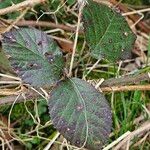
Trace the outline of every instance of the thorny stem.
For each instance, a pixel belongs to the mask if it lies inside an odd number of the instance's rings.
[[[129,84],[136,84],[142,81],[147,81],[145,80],[150,81],[150,73],[145,73],[141,74],[132,76],[126,76],[118,78],[114,78],[105,80],[101,85],[101,87],[108,87],[117,86],[121,86]]]
[[[149,84],[147,85],[137,85],[121,86],[105,87],[100,88],[101,91],[106,92],[113,92],[128,91],[133,91],[137,90],[146,91],[150,91],[150,86]],[[7,96],[0,98],[0,106],[2,105],[11,104],[13,103],[15,98],[16,98],[16,95],[9,95],[11,96]],[[26,101],[32,101],[32,99],[39,98],[40,98],[40,95],[36,93],[35,95],[33,92],[29,92],[31,93],[26,93],[29,95],[30,95],[29,97],[28,95]],[[23,102],[24,100],[22,96],[20,96],[17,101],[17,103]],[[32,98],[31,96],[32,95]]]
[[[104,92],[110,92],[114,91],[117,92],[121,90],[122,91],[128,91],[141,90],[150,91],[150,86],[149,84],[145,85],[132,85],[133,84],[137,84],[142,81],[150,81],[150,74],[148,73],[144,73],[146,74],[142,74],[134,76],[130,76],[118,78],[116,80],[116,78],[105,80],[104,80],[100,86],[100,90]],[[14,90],[14,94],[11,90],[12,94],[12,95],[4,97],[0,98],[0,105],[9,104],[13,103],[14,99],[16,98],[15,93],[16,93]],[[32,91],[27,91],[26,94],[27,101],[32,99],[40,97],[40,95]],[[17,101],[18,102],[23,102],[24,100],[22,96],[21,95]],[[131,85],[127,85],[128,84],[129,84]],[[1,92],[0,94],[2,94]]]

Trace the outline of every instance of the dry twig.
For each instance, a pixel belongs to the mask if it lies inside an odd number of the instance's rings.
[[[19,21],[15,24],[18,26],[26,26],[41,27],[53,28],[57,28],[67,31],[74,31],[72,32],[76,31],[76,27],[72,27],[67,25],[61,24],[56,24],[51,22],[43,21],[37,21],[39,22],[32,20],[23,20]],[[1,20],[3,22],[7,24],[11,24],[14,20],[3,20],[5,19]],[[0,27],[4,27],[2,26],[6,27],[2,24],[0,24]],[[83,31],[81,30],[79,30],[79,33],[83,33]]]
[[[124,13],[123,16],[125,16],[135,14],[146,12],[150,11],[150,8],[144,8],[146,9],[136,10],[129,12]]]
[[[19,91],[14,89],[0,89],[0,95],[6,95],[4,96],[9,95],[7,96],[12,95],[18,95],[19,93]]]
[[[110,149],[122,140],[126,137],[132,132],[128,131],[122,135],[116,140],[111,143],[104,148],[103,150],[109,150]]]
[[[130,91],[140,90],[143,91],[150,91],[150,84],[146,85],[135,85],[123,86],[119,86],[105,87],[100,89],[104,92],[113,92],[111,91],[115,92]]]
[[[129,84],[133,84],[138,83],[142,81],[147,81],[145,80],[149,81],[150,79],[149,74],[145,73],[147,74],[141,74],[136,76],[132,76],[117,78],[116,80],[116,78],[105,80],[100,86],[101,89],[100,90],[104,92],[109,92],[116,91],[114,92],[126,91],[143,90],[150,90],[150,84],[144,85],[126,85]],[[14,100],[16,96],[13,96],[14,93],[12,91],[12,95],[6,97],[0,98],[0,105],[9,104],[13,103]],[[30,99],[28,100],[34,99],[38,97],[40,97],[40,95],[36,93],[35,95],[35,93],[30,91],[26,93],[27,100]],[[24,100],[21,96],[17,102],[23,102]],[[20,81],[13,81],[13,83],[18,84],[20,84]],[[7,81],[7,82],[11,84],[12,81]],[[5,84],[4,80],[3,83],[4,84]],[[7,92],[6,95],[8,95]],[[127,86],[124,86],[125,85]],[[4,92],[3,93],[4,95]]]
[[[27,0],[25,1],[24,1],[15,5],[13,5],[9,7],[1,9],[0,10],[0,15],[5,15],[5,14],[13,12],[18,10],[21,9],[28,7],[32,7],[36,5],[37,4],[45,2],[47,0]]]
[[[4,33],[10,31],[15,25],[18,21],[22,19],[29,9],[29,7],[28,7],[22,12],[21,12],[20,16],[9,26],[2,32]]]
[[[101,87],[108,87],[117,86],[121,86],[129,84],[136,84],[141,82],[142,81],[150,81],[150,78],[149,73],[144,73],[142,74],[136,75],[132,76],[134,75],[130,76],[126,76],[118,78],[114,78],[106,80],[101,84]]]
[[[147,91],[145,90],[150,90],[150,85],[134,85],[130,86],[125,86],[113,87],[109,87],[101,88],[100,90],[104,92],[112,92],[116,91],[114,92],[127,91],[142,90]],[[12,93],[9,93],[10,94],[12,94],[12,95],[1,98],[0,99],[0,105],[8,104],[12,104],[16,96],[13,95],[17,93],[13,93],[13,90]],[[39,97],[40,97],[40,95],[36,93],[35,95],[35,93],[30,91],[31,92],[27,92],[26,95],[26,99],[27,97],[26,101],[32,101],[30,100],[35,99]],[[17,103],[25,101],[24,100],[24,98],[20,96],[18,100],[17,99]],[[5,95],[8,95],[8,93],[8,91],[3,91],[1,94],[5,94],[3,93],[5,92],[6,92]]]
[[[150,122],[145,123],[143,126],[142,126],[132,132],[122,141],[114,148],[114,150],[118,150],[119,149],[125,144],[129,141],[133,139],[133,138],[138,136],[141,135],[141,134],[146,132],[150,130]]]
[[[79,31],[81,19],[82,10],[84,6],[84,3],[82,3],[79,8],[78,20],[77,25],[76,33],[74,43],[72,55],[70,65],[69,72],[68,76],[71,77],[73,65],[75,55],[76,49],[78,38]]]
[[[9,96],[8,96],[0,98],[0,106],[3,105],[8,104],[12,104],[16,98],[16,95],[11,95]],[[30,92],[32,91],[29,92],[25,94],[26,98],[26,101],[31,101],[36,98],[40,97],[40,95],[34,92]],[[17,100],[16,104],[17,103],[24,102],[24,97],[20,96]]]

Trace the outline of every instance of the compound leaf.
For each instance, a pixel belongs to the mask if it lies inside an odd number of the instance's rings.
[[[91,54],[94,58],[99,59],[103,58],[103,57],[111,61],[115,61],[119,59],[124,59],[128,58],[131,54],[131,52],[134,42],[136,38],[132,31],[131,30],[127,22],[123,16],[118,12],[114,9],[112,9],[103,4],[101,4],[88,0],[88,4],[84,7],[83,12],[83,20],[85,32],[85,37],[88,44],[90,48]]]
[[[58,130],[70,143],[79,147],[85,146],[87,148],[94,150],[100,149],[101,146],[106,143],[107,140],[110,132],[112,123],[111,116],[111,111],[109,106],[104,96],[99,92],[92,86],[85,81],[82,80],[77,78],[71,78],[60,82],[57,87],[53,89],[50,96],[49,103],[49,110],[52,121],[54,125]]]
[[[8,32],[3,35],[2,46],[4,51],[5,51],[9,58],[11,65],[16,73],[19,75],[24,82],[30,84],[30,85],[39,87],[53,84],[59,80],[62,73],[63,63],[64,65],[62,54],[59,48],[56,43],[43,32],[34,28],[22,28],[18,29],[13,29],[12,31]]]

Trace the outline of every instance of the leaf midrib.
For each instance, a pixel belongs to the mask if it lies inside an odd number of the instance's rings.
[[[87,120],[87,116],[86,111],[87,113],[86,106],[85,102],[81,94],[80,95],[80,90],[79,92],[77,85],[76,87],[76,82],[75,84],[71,78],[68,79],[71,81],[73,88],[78,96],[79,96],[79,100],[81,97],[81,103],[83,103],[84,107],[84,113],[86,125],[86,135],[85,140],[83,145],[85,145],[87,141],[88,136],[89,132],[88,134],[89,130],[88,132],[89,125]],[[74,77],[74,79],[75,79],[75,78]]]
[[[109,29],[111,25],[111,23],[112,23],[115,16],[115,14],[113,14],[113,16],[111,20],[104,33],[102,37],[96,46],[100,45],[101,42],[105,36],[105,35]]]
[[[36,55],[41,58],[43,61],[46,61],[50,67],[51,66],[53,65],[56,66],[57,68],[61,69],[59,66],[56,65],[55,63],[50,64],[46,58],[46,57],[44,57],[44,55],[40,55],[40,53],[37,53],[33,51],[27,47],[21,44],[19,42],[16,41],[15,43],[17,43],[18,45],[20,45],[20,48],[22,47],[22,48],[25,48],[27,50],[33,53],[34,55]],[[11,45],[11,46],[14,46],[14,45]],[[4,44],[7,45],[7,44]],[[36,56],[35,57],[36,57]]]

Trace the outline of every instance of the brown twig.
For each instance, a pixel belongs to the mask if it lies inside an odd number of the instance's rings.
[[[36,22],[38,21],[28,20],[21,20],[23,21],[18,21],[16,24],[16,26],[26,26],[41,27],[53,28],[57,28],[67,31],[71,31],[75,32],[76,31],[76,27],[73,27],[62,24],[57,24],[50,22],[44,21],[40,21]],[[10,24],[15,20],[4,20],[6,21],[2,20],[3,21],[8,24]],[[80,29],[79,33],[83,33],[82,29],[81,31]],[[5,25],[0,24],[0,27],[2,27]]]
[[[11,95],[9,96],[5,96],[7,97],[0,98],[0,107],[1,105],[12,104],[13,103],[17,96],[15,95]],[[25,94],[26,100],[27,101],[32,101],[32,100],[37,98],[41,96],[40,95],[34,92],[30,92],[32,91],[29,92]],[[23,96],[19,96],[19,97],[16,102],[17,103],[24,102],[25,100]]]
[[[150,90],[150,85],[134,85],[130,86],[126,86],[112,87],[108,87],[102,88],[100,89],[104,92],[109,92],[116,91],[114,92],[127,91],[142,90],[147,91],[145,90]],[[8,104],[12,104],[14,101],[16,97],[16,95],[15,97],[13,92],[12,94],[14,95],[3,97],[4,98],[0,98],[0,105]],[[26,94],[26,101],[31,101],[33,99],[40,97],[40,94],[39,96],[36,92],[36,94],[32,92],[30,92]],[[20,96],[16,103],[19,103],[24,101],[24,98],[21,96]]]
[[[18,91],[14,89],[0,89],[0,95],[18,95]]]
[[[126,91],[130,91],[139,90],[144,91],[142,90],[146,91],[150,90],[150,84],[144,85],[126,85],[129,84],[134,84],[138,83],[142,81],[147,81],[145,80],[149,81],[150,79],[149,74],[147,73],[143,74],[142,74],[134,76],[122,77],[117,79],[115,78],[106,80],[102,83],[100,87],[103,92],[109,92],[116,91],[114,92]],[[0,105],[9,104],[13,103],[13,102],[16,97],[17,96],[11,95],[9,96],[5,96],[7,97],[0,98]],[[34,99],[41,96],[36,93],[32,92],[27,92],[26,95],[27,101],[31,101],[29,100]],[[20,97],[17,102],[17,103],[19,102],[23,102],[24,100],[24,98],[22,97]],[[124,86],[125,85],[127,86]]]
[[[13,28],[16,24],[18,21],[22,19],[29,9],[31,7],[28,7],[22,12],[21,13],[19,16],[20,17],[16,17],[18,18],[11,24],[9,24],[11,25],[7,27],[3,32],[3,33],[7,32]]]
[[[132,132],[122,141],[114,148],[112,149],[117,150],[121,148],[121,147],[129,141],[130,143],[130,140],[134,139],[133,138],[138,136],[150,130],[150,122],[146,122],[145,124]]]
[[[106,80],[101,84],[101,87],[106,87],[119,86],[117,87],[129,84],[136,84],[142,81],[150,81],[150,77],[148,73],[144,73],[142,74],[131,76],[116,78],[114,78]]]
[[[119,86],[105,87],[100,89],[104,92],[110,92],[114,91],[115,92],[130,91],[140,90],[143,91],[150,91],[150,84],[146,85],[135,85],[123,86]]]
[[[18,10],[21,9],[28,7],[32,7],[36,5],[37,4],[45,2],[47,0],[27,0],[25,1],[24,1],[15,5],[13,5],[9,7],[1,9],[0,10],[0,15],[5,15],[5,14],[13,12]]]

